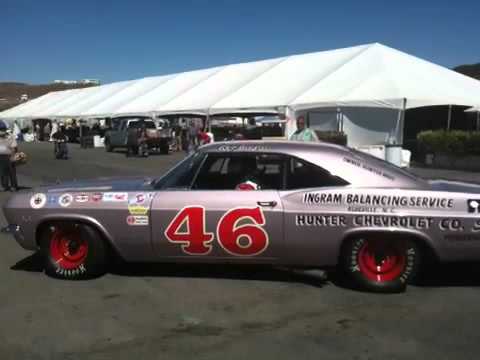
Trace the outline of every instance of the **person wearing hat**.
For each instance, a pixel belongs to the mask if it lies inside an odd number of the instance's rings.
[[[15,164],[14,161],[14,157],[17,151],[17,143],[14,137],[7,132],[7,128],[6,124],[2,121],[0,121],[0,172],[1,184],[5,192],[10,190],[17,191],[18,189]]]

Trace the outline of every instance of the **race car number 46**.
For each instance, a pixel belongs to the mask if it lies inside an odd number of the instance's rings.
[[[227,253],[236,256],[252,256],[259,255],[267,249],[269,241],[268,235],[263,226],[265,223],[265,218],[261,208],[256,207],[254,208],[235,208],[228,211],[222,216],[217,226],[216,233],[216,237],[219,244]],[[172,243],[181,244],[183,252],[192,255],[206,255],[210,253],[212,249],[212,242],[214,239],[214,234],[206,231],[205,214],[205,208],[201,206],[189,206],[182,209],[169,224],[164,233],[166,238]],[[237,224],[242,220],[250,222],[242,225]],[[180,232],[181,227],[185,225],[186,231]]]

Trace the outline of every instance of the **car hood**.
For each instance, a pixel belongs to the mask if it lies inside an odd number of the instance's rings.
[[[429,180],[429,184],[431,185],[432,190],[441,191],[451,192],[474,193],[480,193],[480,184],[476,184],[472,183],[456,181],[436,180]]]
[[[143,191],[152,190],[154,179],[150,177],[113,177],[111,178],[101,178],[85,180],[63,182],[53,185],[48,185],[37,188],[36,191],[41,192],[92,192],[99,191],[97,192],[122,191]]]

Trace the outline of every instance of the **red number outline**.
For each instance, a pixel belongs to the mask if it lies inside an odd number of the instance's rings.
[[[216,233],[217,241],[220,245],[228,254],[239,257],[248,257],[257,256],[264,252],[269,246],[269,236],[267,232],[263,227],[266,223],[265,217],[261,207],[236,207],[229,210],[223,214],[219,221],[217,225]],[[239,230],[246,227],[254,227],[260,230],[264,234],[265,238],[265,243],[261,250],[254,253],[248,254],[242,254],[233,252],[226,248],[223,243],[222,238],[220,234],[220,228],[223,223],[225,218],[235,211],[240,210],[250,210],[254,211],[258,209],[259,210],[260,222],[256,221],[253,216],[249,215],[240,217],[235,220],[232,227],[231,232],[234,233]],[[241,248],[247,248],[251,246],[253,242],[253,240],[250,235],[246,234],[242,234],[235,239],[236,245]],[[254,223],[250,223],[238,226],[237,225],[239,221],[244,219],[248,219]],[[248,245],[242,246],[239,242],[239,240],[244,237],[247,237],[248,241]]]
[[[181,244],[182,251],[187,254],[192,255],[208,255],[212,250],[212,242],[214,239],[214,233],[206,231],[206,211],[205,207],[198,205],[189,205],[182,208],[169,223],[164,231],[164,235],[169,242],[175,244]],[[208,237],[210,239],[202,241],[202,245],[203,245],[208,249],[204,252],[191,252],[186,249],[192,245],[192,240],[184,240],[186,241],[172,239],[168,234],[170,229],[180,216],[182,216],[185,210],[190,210],[193,209],[201,209],[201,217],[203,225],[202,234]],[[188,215],[179,223],[175,227],[174,235],[186,236],[190,235],[191,237],[189,215]],[[177,232],[178,229],[182,227],[185,222],[186,224],[186,232]]]

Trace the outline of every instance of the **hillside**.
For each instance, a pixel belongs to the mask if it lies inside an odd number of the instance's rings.
[[[83,85],[77,84],[73,85],[61,84],[50,84],[32,85],[23,83],[11,82],[0,82],[0,111],[10,108],[19,104],[21,95],[26,94],[30,100],[38,97],[52,91],[57,91],[71,89],[88,87],[93,85]]]
[[[476,79],[480,80],[480,63],[476,63],[478,64],[474,64],[462,65],[458,66],[453,69],[454,70],[465,75],[472,77]]]

